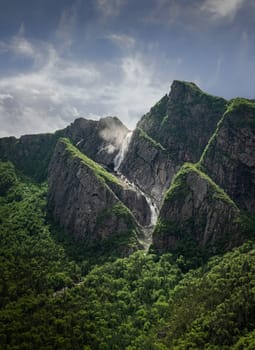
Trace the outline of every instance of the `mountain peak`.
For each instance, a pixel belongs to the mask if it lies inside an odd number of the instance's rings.
[[[195,95],[203,93],[202,91],[195,83],[191,82],[184,81],[174,80],[171,86],[171,90],[169,95],[173,100],[177,100],[177,99]]]

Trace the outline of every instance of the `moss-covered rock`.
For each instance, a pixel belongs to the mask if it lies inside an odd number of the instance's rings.
[[[54,219],[64,230],[78,241],[86,241],[88,246],[92,246],[98,243],[99,245],[103,242],[115,241],[117,236],[120,243],[122,236],[125,243],[125,253],[129,250],[129,242],[130,244],[130,252],[139,247],[137,237],[140,232],[138,225],[133,215],[129,210],[119,199],[111,188],[121,187],[120,181],[95,162],[83,154],[67,139],[60,139],[56,147],[53,158],[50,165],[49,172],[48,208]],[[120,244],[120,255],[122,255],[124,247]]]
[[[217,129],[208,144],[204,152],[200,161],[201,168],[211,176],[213,180],[219,184],[230,196],[237,203],[240,208],[255,215],[255,159],[254,155],[255,149],[255,103],[249,100],[237,98],[230,102],[227,110],[219,124]]]
[[[168,252],[175,252],[190,257],[193,255],[206,256],[225,251],[243,242],[246,237],[242,237],[240,221],[240,212],[235,204],[226,193],[205,174],[199,170],[193,164],[185,164],[177,174],[172,184],[166,194],[157,225],[153,235],[153,246],[159,253]]]
[[[208,95],[198,88],[195,84],[187,82],[174,81],[172,85],[170,94],[165,96],[140,120],[134,133],[127,153],[124,161],[121,170],[126,176],[139,185],[139,187],[156,199],[159,204],[173,177],[184,162],[197,162],[215,129],[225,110],[227,102],[221,98]]]

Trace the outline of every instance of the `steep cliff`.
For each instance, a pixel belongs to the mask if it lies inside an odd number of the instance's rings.
[[[143,117],[137,126],[144,130],[147,134],[161,144],[165,149],[169,151],[171,155],[177,164],[187,161],[194,162],[198,161],[210,137],[215,130],[217,123],[224,113],[226,106],[226,100],[206,94],[193,83],[178,81],[172,83],[170,94],[163,97],[155,106],[151,108],[150,112]]]
[[[137,129],[132,138],[129,148],[120,171],[125,175],[134,181],[147,193],[153,196],[159,202],[170,183],[173,177],[184,162],[197,162],[215,129],[226,108],[226,100],[206,94],[198,88],[195,84],[178,81],[174,81],[169,95],[165,95],[141,120],[137,125]],[[142,172],[142,168],[146,169],[146,177]]]
[[[216,182],[225,190],[238,205],[242,209],[250,213],[255,214],[255,127],[255,103],[248,100],[238,98],[231,101],[227,110],[218,126],[205,151],[200,162],[202,167],[212,178]]]
[[[200,171],[193,165],[189,164],[185,164],[177,174],[172,184],[166,194],[157,225],[153,235],[153,246],[155,250],[161,253],[170,251],[189,256],[193,254],[200,254],[210,255],[228,250],[241,243],[244,239],[241,234],[241,215],[239,209],[226,193],[211,180],[207,175]]]
[[[136,128],[134,132],[125,158],[120,167],[120,172],[124,174],[129,180],[133,182],[146,193],[150,195],[159,207],[163,192],[164,193],[167,189],[172,178],[177,171],[170,156],[164,147],[150,137],[140,128]]]
[[[117,117],[106,117],[97,121],[81,118],[77,119],[69,126],[65,129],[65,136],[71,139],[76,145],[79,150],[97,162],[113,171],[114,167],[114,160],[120,149],[123,141],[129,131]]]
[[[138,243],[137,236],[142,239],[143,235],[141,228],[142,226],[149,227],[151,222],[151,211],[148,203],[145,197],[120,179],[107,172],[105,169],[82,153],[75,147],[71,143],[68,139],[60,139],[56,147],[49,169],[49,177],[48,208],[55,221],[77,240],[87,241],[89,245],[92,244],[99,244],[100,241],[120,237],[120,243],[124,237],[128,248],[132,240],[134,250],[142,246]]]
[[[138,248],[139,244],[137,238],[140,231],[134,217],[128,209],[118,198],[113,191],[110,186],[118,186],[119,184],[116,178],[108,173],[100,166],[77,150],[67,139],[60,139],[56,147],[53,158],[50,165],[49,174],[48,208],[54,218],[67,233],[72,235],[75,240],[79,240],[86,241],[90,247],[103,241],[107,242],[116,240],[117,237],[121,254],[125,255]]]
[[[121,122],[117,117],[107,117],[99,120],[100,121],[89,120],[82,118],[77,119],[70,125],[63,129],[51,134],[23,135],[19,139],[12,137],[0,138],[0,160],[5,161],[9,160],[21,171],[26,175],[31,177],[38,181],[42,181],[46,180],[49,162],[53,154],[54,149],[57,142],[60,137],[67,137],[73,141],[81,151],[86,154],[91,158],[111,170],[114,168],[114,160],[120,149],[123,141],[129,131]]]

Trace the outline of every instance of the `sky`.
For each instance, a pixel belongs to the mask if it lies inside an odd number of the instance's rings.
[[[50,132],[63,128],[77,118],[97,119],[109,115],[119,117],[130,129],[134,128],[138,120],[164,95],[170,91],[171,84],[174,79],[194,82],[202,89],[208,93],[229,99],[238,96],[254,98],[255,66],[255,0],[249,0],[21,0],[0,0],[0,137],[35,133]]]

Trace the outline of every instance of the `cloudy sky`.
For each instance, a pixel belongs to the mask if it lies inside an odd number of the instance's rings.
[[[97,118],[101,116],[116,115],[129,127],[133,128],[140,117],[161,97],[168,92],[173,79],[192,81],[209,93],[229,98],[240,96],[254,98],[255,66],[255,0],[249,0],[21,0],[0,0],[0,136],[54,131],[65,126],[78,117]]]

